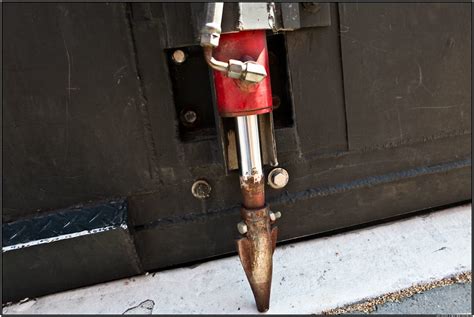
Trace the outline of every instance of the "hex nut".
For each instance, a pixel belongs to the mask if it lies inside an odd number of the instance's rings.
[[[257,83],[263,80],[267,75],[266,68],[262,65],[252,61],[248,61],[246,62],[245,63],[245,74],[243,79],[246,81],[250,82]]]
[[[228,77],[236,79],[240,79],[241,78],[244,71],[245,67],[244,63],[238,60],[230,59],[228,65],[229,63],[227,74]]]
[[[285,187],[288,183],[289,179],[289,175],[287,171],[285,169],[281,168],[274,168],[268,175],[268,183],[272,188],[276,189],[280,189]]]
[[[208,182],[204,180],[198,180],[193,183],[193,184],[191,189],[192,193],[195,198],[203,200],[209,197],[212,189]]]
[[[273,182],[274,182],[276,186],[280,187],[284,187],[287,183],[288,179],[287,175],[285,175],[282,173],[277,173],[273,178]]]

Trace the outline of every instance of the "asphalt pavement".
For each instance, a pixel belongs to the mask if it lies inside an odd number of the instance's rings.
[[[455,284],[429,290],[419,294],[416,294],[411,297],[403,299],[399,302],[388,302],[378,307],[372,314],[471,314],[472,310],[471,301],[471,283],[463,283],[461,284]]]

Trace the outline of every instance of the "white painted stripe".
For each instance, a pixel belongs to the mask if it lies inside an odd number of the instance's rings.
[[[315,313],[401,289],[415,284],[440,279],[461,272],[471,270],[471,204],[427,215],[334,236],[286,245],[277,248],[274,258],[274,275],[270,313]],[[22,304],[17,304],[4,308],[4,313],[50,314],[91,313],[100,314],[105,313],[120,314],[141,303],[140,307],[128,311],[140,313],[206,313],[210,314],[227,313],[256,313],[253,298],[237,256],[208,262],[195,267],[175,269],[133,278],[121,280],[48,296]]]

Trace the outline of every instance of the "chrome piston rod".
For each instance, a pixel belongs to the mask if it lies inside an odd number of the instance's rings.
[[[239,145],[240,161],[240,185],[242,193],[244,206],[251,209],[263,207],[265,205],[264,186],[264,179],[261,156],[259,135],[258,120],[257,115],[251,115],[236,117],[238,141]]]
[[[247,178],[251,176],[259,175],[263,176],[260,147],[258,123],[258,119],[257,115],[250,115],[248,116],[242,116],[236,117],[239,147],[240,151],[241,165],[241,176]]]

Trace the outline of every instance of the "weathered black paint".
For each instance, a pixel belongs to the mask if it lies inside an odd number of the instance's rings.
[[[29,248],[5,253],[3,277],[18,282],[5,284],[12,297],[21,298],[98,282],[231,252],[238,222],[239,186],[237,173],[225,174],[223,158],[217,138],[196,139],[184,143],[180,136],[167,49],[195,43],[195,27],[181,16],[194,15],[199,4],[26,4],[4,4],[4,100],[3,221],[7,223],[53,213],[59,208],[106,198],[127,196],[131,231],[116,230],[43,245],[45,249]],[[331,26],[306,28],[283,34],[287,69],[292,123],[275,126],[279,164],[290,172],[290,182],[284,190],[266,189],[271,207],[282,212],[279,238],[284,240],[327,231],[464,200],[470,199],[471,151],[470,38],[471,22],[467,4],[330,4]],[[206,178],[212,187],[211,197],[204,201],[194,199],[190,186],[199,178]],[[50,267],[44,277],[52,278],[57,271],[70,277],[32,284],[35,263]],[[201,87],[212,84],[209,79],[199,78]],[[104,259],[84,254],[104,254]]]
[[[457,3],[419,4],[414,3],[408,6],[396,4],[340,4],[341,40],[348,128],[349,149],[371,148],[391,144],[396,144],[402,141],[421,142],[430,137],[441,137],[451,134],[461,134],[470,133],[471,125],[471,73],[469,67],[471,59],[470,31],[466,28],[470,23],[471,16],[466,4]]]
[[[135,249],[132,236],[128,227],[127,214],[127,203],[123,198],[89,205],[80,205],[35,217],[4,224],[2,230],[3,289],[2,302],[20,300],[26,297],[34,297],[60,291],[138,274],[143,271]]]

